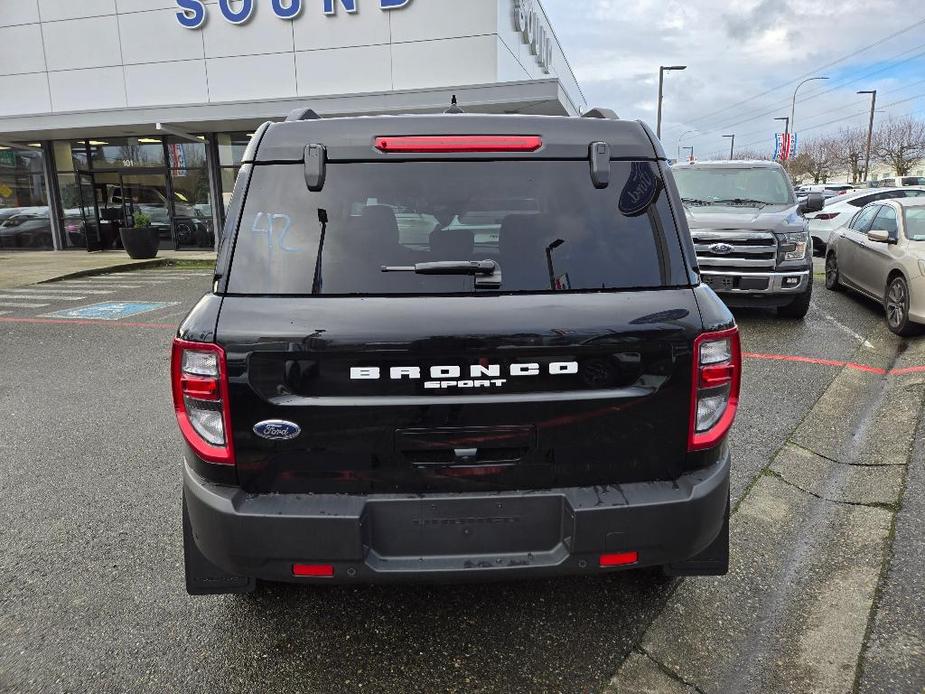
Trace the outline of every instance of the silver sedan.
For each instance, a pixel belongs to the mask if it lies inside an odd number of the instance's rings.
[[[909,198],[873,202],[856,213],[849,222],[833,232],[826,253],[826,288],[832,290],[848,287],[872,298],[883,304],[889,329],[900,336],[915,335],[925,323],[925,199]]]

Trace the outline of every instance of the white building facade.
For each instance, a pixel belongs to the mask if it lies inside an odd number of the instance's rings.
[[[255,127],[267,119],[282,119],[293,108],[310,107],[323,116],[444,111],[454,94],[467,112],[576,115],[586,107],[581,91],[539,0],[21,0],[0,2],[0,228],[0,248],[112,248],[118,246],[118,230],[140,212],[161,228],[164,247],[209,247],[215,243],[242,153]],[[47,232],[37,233],[41,218],[48,218]]]

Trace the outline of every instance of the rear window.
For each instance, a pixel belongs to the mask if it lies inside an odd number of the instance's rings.
[[[592,185],[588,161],[516,161],[329,163],[324,190],[313,193],[306,188],[302,165],[283,164],[254,166],[230,267],[228,290],[232,294],[289,295],[364,295],[474,293],[475,277],[381,271],[383,266],[411,268],[420,263],[493,260],[500,268],[502,292],[524,292],[648,288],[690,284],[663,183],[655,166],[647,162],[612,162],[610,187],[598,190]]]

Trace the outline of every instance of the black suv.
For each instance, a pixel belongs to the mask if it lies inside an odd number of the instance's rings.
[[[254,136],[235,188],[212,290],[183,321],[173,347],[172,375],[176,413],[185,442],[183,509],[187,589],[193,594],[253,591],[257,579],[308,583],[461,580],[607,572],[628,567],[661,566],[670,574],[724,574],[728,567],[728,433],[737,409],[741,367],[738,333],[732,316],[713,291],[701,283],[682,204],[660,145],[647,127],[598,110],[585,118],[449,115],[319,119],[310,112],[262,127]]]

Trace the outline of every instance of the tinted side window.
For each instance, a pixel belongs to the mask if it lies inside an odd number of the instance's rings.
[[[866,233],[876,214],[881,207],[877,205],[873,205],[866,208],[857,214],[850,225],[851,229],[864,233]]]
[[[896,211],[890,206],[886,205],[881,207],[871,227],[871,230],[878,230],[887,231],[892,239],[898,237],[898,225]]]
[[[231,264],[228,291],[241,294],[368,294],[372,295],[474,293],[476,281],[472,276],[425,274],[419,263],[492,260],[501,268],[501,292],[643,288],[689,285],[689,278],[664,186],[656,166],[648,162],[612,162],[610,187],[600,190],[593,186],[586,161],[497,161],[329,163],[324,190],[312,193],[305,186],[303,166],[282,164],[254,166]]]
[[[856,207],[861,208],[865,206],[876,199],[875,195],[867,195],[861,196],[853,200],[849,201],[849,204]]]

